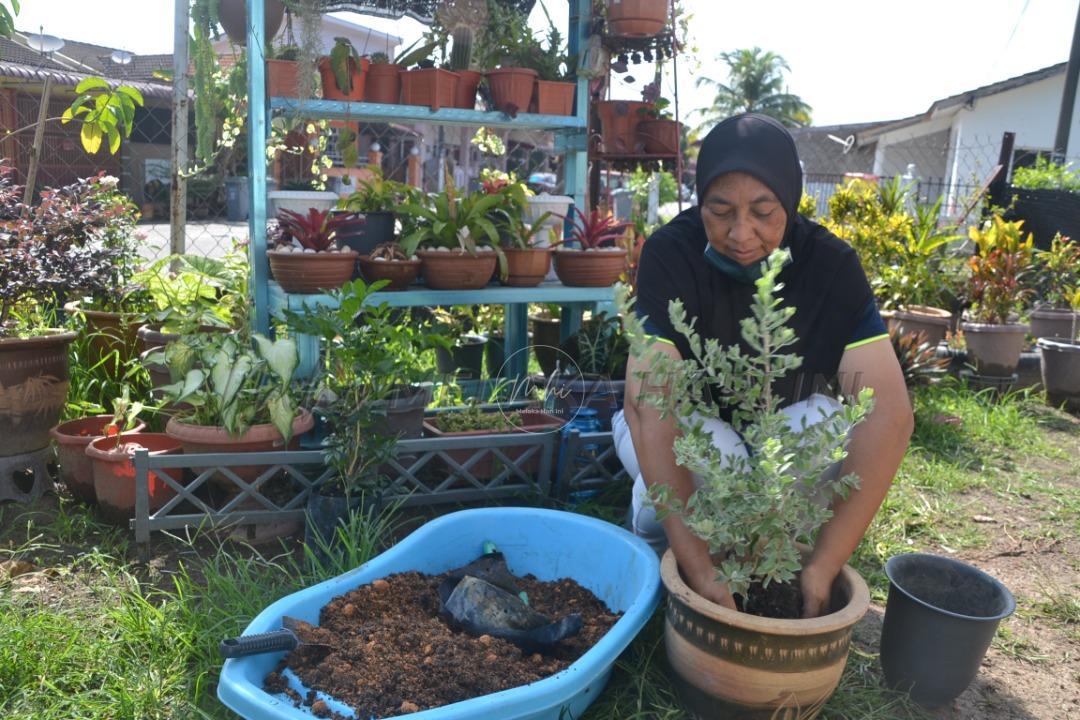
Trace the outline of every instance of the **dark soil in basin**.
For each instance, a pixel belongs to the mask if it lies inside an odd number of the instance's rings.
[[[524,652],[510,642],[488,636],[475,637],[452,629],[439,615],[438,585],[445,576],[431,576],[408,572],[378,580],[334,599],[321,610],[319,627],[312,628],[310,641],[328,644],[332,649],[303,646],[290,653],[264,683],[267,692],[284,693],[322,718],[333,714],[312,692],[306,698],[289,689],[281,671],[287,666],[311,689],[317,689],[354,708],[357,718],[386,718],[436,707],[532,683],[565,669],[595,644],[619,618],[589,591],[570,579],[542,583],[530,575],[517,579],[533,608],[555,620],[575,611],[583,616],[582,632],[562,642],[548,654]]]

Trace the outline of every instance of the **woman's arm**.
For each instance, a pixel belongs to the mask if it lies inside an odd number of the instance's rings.
[[[659,389],[649,385],[650,359],[631,357],[627,362],[624,414],[630,432],[641,473],[647,487],[657,484],[666,484],[672,487],[676,497],[685,504],[695,489],[691,473],[676,463],[672,444],[679,435],[674,417],[662,418],[660,411],[643,400],[641,391],[644,384],[653,393]],[[689,530],[677,514],[673,513],[663,521],[664,529],[679,566],[692,589],[707,599],[735,610],[734,602],[727,587],[716,580],[716,571],[708,551],[708,545]],[[652,344],[651,349],[679,360],[681,355],[673,345],[657,341]]]
[[[840,363],[839,375],[844,393],[853,395],[866,386],[873,389],[875,406],[868,418],[854,429],[841,475],[854,474],[861,480],[858,489],[852,491],[846,500],[837,500],[833,505],[834,515],[821,529],[811,558],[802,572],[801,582],[804,599],[804,617],[816,617],[826,610],[832,583],[861,540],[884,499],[906,451],[914,426],[913,415],[902,374],[891,343],[887,338],[845,351]]]

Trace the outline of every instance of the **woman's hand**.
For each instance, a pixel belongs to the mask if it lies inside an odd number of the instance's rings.
[[[837,573],[825,569],[820,565],[811,562],[800,572],[800,583],[803,599],[803,618],[813,618],[828,613],[832,585]]]
[[[708,570],[696,573],[687,578],[690,586],[695,592],[710,601],[733,610],[737,610],[734,600],[726,584],[717,581],[715,569],[710,567]]]

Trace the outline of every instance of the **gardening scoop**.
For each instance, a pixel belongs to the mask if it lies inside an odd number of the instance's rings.
[[[300,647],[313,648],[330,651],[331,645],[314,640],[315,626],[288,616],[282,616],[282,629],[269,632],[224,639],[219,646],[219,652],[225,658],[234,658],[279,651],[291,651]]]

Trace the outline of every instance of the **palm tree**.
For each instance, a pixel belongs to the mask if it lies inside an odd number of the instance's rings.
[[[711,107],[699,111],[703,117],[701,127],[706,128],[732,115],[744,112],[754,112],[769,115],[789,127],[802,127],[810,124],[811,107],[798,96],[787,91],[782,74],[791,71],[785,60],[775,53],[756,47],[719,54],[719,59],[727,64],[729,72],[728,85],[707,77],[699,77],[695,83],[699,86],[712,86],[716,93]]]

